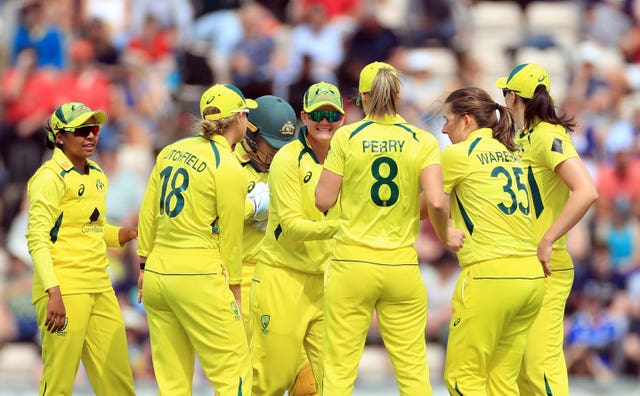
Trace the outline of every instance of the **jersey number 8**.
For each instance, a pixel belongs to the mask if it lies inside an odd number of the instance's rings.
[[[371,187],[370,193],[372,201],[378,206],[385,207],[394,205],[399,200],[399,186],[392,180],[398,175],[398,167],[396,162],[390,157],[379,157],[372,162],[371,169],[371,173],[376,182]],[[388,168],[388,172],[386,176],[382,176],[381,172],[381,168],[383,164]],[[389,197],[385,199],[381,197],[381,192],[385,186],[384,190],[388,190],[384,195]]]

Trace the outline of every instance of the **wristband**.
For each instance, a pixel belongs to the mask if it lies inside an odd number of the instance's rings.
[[[144,271],[146,263],[147,262],[140,262],[140,270]]]

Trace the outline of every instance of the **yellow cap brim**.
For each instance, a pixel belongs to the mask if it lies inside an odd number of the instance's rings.
[[[253,109],[258,108],[258,104],[255,100],[251,99],[245,99],[246,107],[250,109]]]
[[[89,112],[82,114],[75,118],[72,122],[69,123],[64,127],[69,128],[74,128],[78,127],[82,125],[89,119],[94,116],[96,123],[102,125],[107,121],[108,117],[105,111],[99,110]]]
[[[507,84],[508,78],[506,77],[501,77],[496,81],[495,86],[502,89],[507,88]]]
[[[319,101],[311,105],[306,107],[305,106],[303,110],[308,113],[312,111],[316,110],[321,107],[326,105],[330,106],[335,109],[342,114],[345,114],[344,110],[333,102],[329,101]]]

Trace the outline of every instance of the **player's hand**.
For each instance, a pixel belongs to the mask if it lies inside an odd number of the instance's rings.
[[[138,235],[138,231],[137,227],[121,227],[118,234],[118,238],[120,245],[123,245],[128,242],[132,240],[137,239]]]
[[[61,295],[60,286],[49,288],[47,291],[49,298],[47,305],[47,317],[44,325],[46,329],[52,333],[62,330],[66,324],[66,309]]]
[[[453,227],[449,227],[447,235],[447,247],[451,250],[455,252],[459,251],[464,245],[464,241],[467,235],[462,231],[458,229]]]
[[[138,295],[137,299],[138,303],[141,303],[143,298],[142,291],[144,274],[144,270],[140,270],[139,272],[138,285]]]
[[[537,248],[537,256],[542,266],[545,276],[550,276],[552,272],[550,268],[549,263],[552,251],[553,243],[549,241],[544,238],[543,237]]]
[[[253,189],[248,193],[247,198],[251,203],[253,207],[253,219],[257,221],[265,221],[268,217],[269,195],[269,189],[267,184],[263,182],[259,182],[255,184]]]

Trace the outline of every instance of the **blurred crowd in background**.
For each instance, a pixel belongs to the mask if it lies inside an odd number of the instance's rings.
[[[502,104],[502,95],[493,82],[519,63],[538,63],[551,74],[551,93],[560,109],[575,115],[578,125],[571,138],[597,183],[600,198],[584,219],[569,233],[569,250],[575,262],[575,282],[566,313],[566,357],[571,377],[588,376],[605,383],[621,376],[640,379],[640,0],[526,1],[418,0],[273,0],[269,1],[189,0],[0,0],[0,362],[2,379],[38,381],[38,329],[31,301],[32,264],[24,237],[27,221],[25,190],[27,180],[50,153],[45,148],[43,126],[54,109],[63,102],[78,101],[109,113],[109,122],[102,128],[96,158],[109,177],[108,216],[113,224],[134,225],[156,151],[164,145],[190,133],[190,125],[198,116],[198,101],[202,92],[214,82],[232,82],[251,98],[272,94],[286,98],[299,113],[304,92],[311,84],[323,80],[340,86],[349,123],[363,117],[355,102],[358,72],[374,59],[391,63],[401,71],[403,80],[400,115],[438,136],[442,146],[450,143],[441,132],[443,99],[454,89],[471,84],[485,89]],[[427,329],[432,373],[439,379],[451,310],[450,301],[459,270],[456,257],[441,247],[428,222],[423,222],[417,247],[429,296]],[[138,266],[134,243],[126,249],[110,251],[111,273],[127,325],[131,363],[137,380],[154,380],[144,308],[136,302]],[[382,344],[374,324],[367,339],[370,346]],[[36,358],[19,371],[26,347]]]

